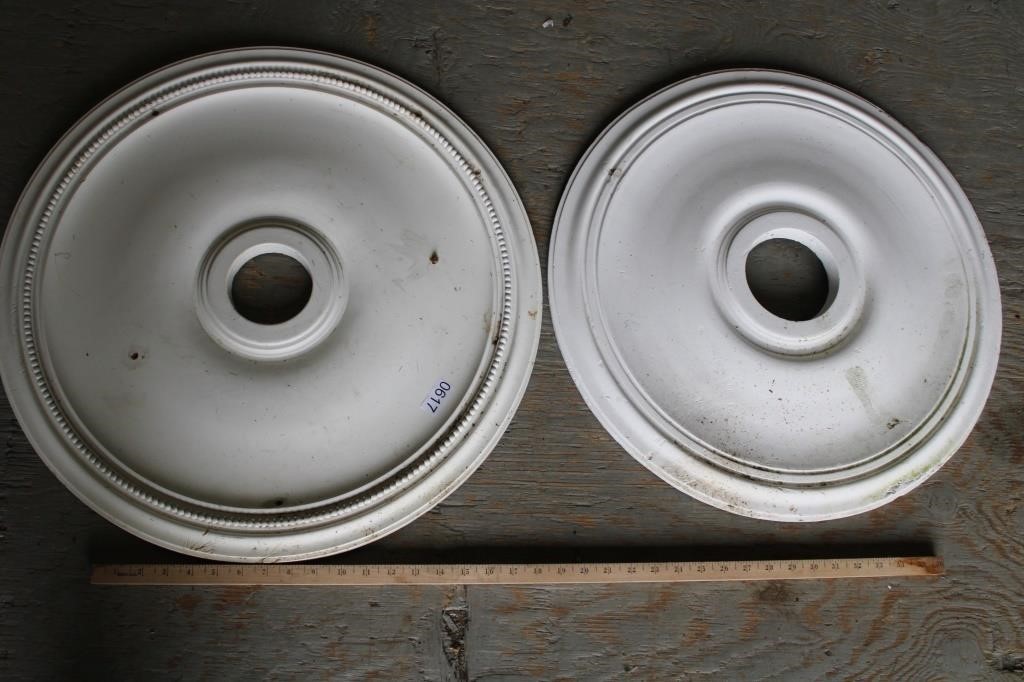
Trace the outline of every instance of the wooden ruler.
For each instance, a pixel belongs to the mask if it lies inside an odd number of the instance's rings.
[[[93,566],[91,582],[97,585],[254,585],[323,586],[495,584],[502,585],[609,583],[651,583],[905,577],[939,576],[945,572],[941,558],[927,557],[889,557],[806,560],[665,562],[472,564],[375,564],[353,565],[328,564],[108,564]]]

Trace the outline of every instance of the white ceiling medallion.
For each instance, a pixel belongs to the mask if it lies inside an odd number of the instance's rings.
[[[323,53],[271,48],[221,52],[174,64],[131,84],[94,109],[62,138],[30,181],[10,221],[0,256],[5,314],[0,370],[14,409],[41,458],[76,495],[109,520],[157,544],[197,556],[240,561],[299,560],[351,549],[393,531],[430,509],[466,479],[497,444],[525,390],[537,348],[542,301],[539,263],[528,219],[507,175],[479,138],[442,104],[416,87],[372,66]],[[308,282],[307,300],[278,320],[254,319],[233,296],[236,274],[265,256],[288,259]]]
[[[667,482],[709,504],[750,517],[789,521],[830,520],[872,509],[915,487],[942,466],[964,441],[979,416],[993,380],[999,351],[1001,320],[998,281],[983,231],[963,191],[935,155],[892,118],[861,98],[824,82],[783,72],[738,69],[677,82],[636,105],[605,130],[580,162],[563,196],[553,233],[548,277],[555,331],[571,374],[593,412],[624,449]],[[793,273],[818,272],[817,280],[785,292]],[[766,262],[786,265],[772,277],[757,274]]]

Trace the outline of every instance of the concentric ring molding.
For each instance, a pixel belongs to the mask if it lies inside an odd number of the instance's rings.
[[[940,468],[963,443],[981,413],[995,374],[1002,325],[998,283],[984,233],[965,195],[937,157],[901,125],[872,104],[840,88],[796,74],[764,70],[729,70],[692,78],[668,87],[635,105],[604,130],[580,161],[564,192],[553,230],[548,276],[553,321],[558,342],[577,387],[604,427],[631,455],[667,482],[701,501],[741,515],[781,521],[827,520],[865,512],[911,490]],[[800,323],[780,319],[759,306],[745,281],[744,263],[753,246],[772,237],[800,241],[822,260],[836,288],[832,302],[815,318]]]
[[[529,222],[512,184],[496,159],[473,132],[438,101],[412,85],[375,67],[341,57],[304,50],[260,48],[221,52],[190,59],[152,73],[118,92],[79,121],[56,145],[30,180],[9,223],[0,257],[8,316],[0,365],[5,386],[20,423],[42,459],[77,496],[110,521],[157,544],[198,556],[241,561],[299,560],[351,549],[394,531],[441,501],[469,476],[495,446],[511,418],[526,387],[539,339],[541,290],[539,264]],[[48,303],[40,295],[53,257],[50,248],[71,200],[104,160],[120,162],[111,152],[131,136],[145,135],[147,127],[190,107],[211,120],[203,105],[227,93],[252,92],[263,98],[262,88],[277,89],[275,96],[334,97],[355,126],[394,126],[395,135],[413,134],[423,146],[410,161],[446,166],[476,207],[466,208],[479,216],[480,238],[492,256],[485,266],[494,290],[488,326],[479,333],[480,360],[473,377],[432,437],[398,465],[367,483],[279,509],[214,500],[208,502],[144,476],[123,460],[137,454],[110,452],[83,424],[53,371],[51,347],[39,320]],[[235,358],[227,351],[216,360],[258,377],[289,366]],[[318,337],[321,348],[295,350],[311,362],[331,342]],[[193,281],[170,284],[194,300]],[[355,268],[354,254],[341,254],[343,268]],[[453,255],[466,257],[465,272],[473,269],[469,250]],[[200,330],[199,319],[192,315],[183,325]],[[423,395],[405,396],[415,410]],[[380,288],[363,285],[361,291],[373,297]],[[232,462],[224,461],[221,472],[228,478]],[[221,233],[228,234],[238,226],[225,224]],[[310,243],[326,239],[318,230]],[[416,240],[415,229],[401,239]],[[337,272],[328,282],[342,282]]]

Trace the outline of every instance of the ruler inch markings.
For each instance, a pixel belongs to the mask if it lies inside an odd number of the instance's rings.
[[[95,564],[89,581],[96,585],[154,585],[355,586],[486,584],[508,585],[711,582],[939,576],[945,574],[942,558],[930,556],[913,557],[873,557],[869,558],[663,562],[512,563],[472,564]]]

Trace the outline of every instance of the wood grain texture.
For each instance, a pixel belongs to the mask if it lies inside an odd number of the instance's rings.
[[[989,404],[974,434],[952,462],[916,491],[866,515],[827,523],[788,525],[743,519],[698,503],[665,485],[628,456],[598,425],[571,383],[546,318],[534,377],[520,411],[494,455],[449,500],[404,530],[350,556],[351,561],[666,558],[766,558],[790,556],[938,553],[946,560],[947,576],[935,581],[857,581],[828,583],[358,589],[143,588],[121,591],[87,586],[88,562],[169,557],[111,526],[76,501],[37,459],[4,401],[0,406],[0,678],[147,677],[192,679],[377,677],[383,679],[755,679],[1022,679],[1024,657],[1024,309],[1024,2],[878,0],[856,3],[742,1],[540,2],[310,2],[297,4],[264,0],[94,3],[73,0],[20,3],[1,0],[0,18],[0,215],[8,216],[31,171],[62,132],[96,102],[125,83],[169,62],[213,49],[262,44],[307,46],[360,58],[402,75],[439,97],[476,129],[505,165],[526,203],[545,266],[551,221],[563,186],[581,153],[607,123],[637,99],[682,77],[728,66],[773,66],[821,77],[870,98],[905,124],[942,158],[965,189],[985,227],[999,268],[1004,311],[1002,360]]]

